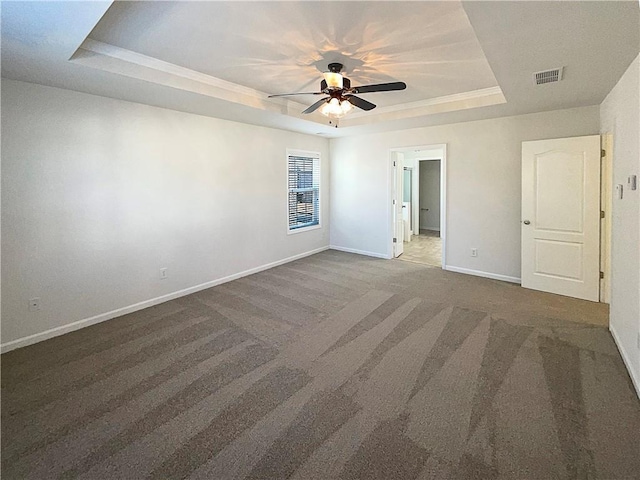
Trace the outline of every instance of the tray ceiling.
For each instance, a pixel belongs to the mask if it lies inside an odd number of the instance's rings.
[[[494,76],[461,4],[457,2],[285,2],[118,2],[113,4],[92,32],[90,38],[239,85],[270,94],[318,90],[322,71],[327,71],[327,64],[336,61],[344,64],[347,75],[355,85],[403,80],[408,86],[406,91],[374,95],[372,101],[381,106],[409,103],[498,86]],[[317,99],[311,96],[307,100],[310,105]]]
[[[639,11],[637,1],[593,2],[453,1],[370,2],[316,1],[280,2],[152,2],[70,1],[48,2],[15,1],[2,3],[2,73],[4,77],[241,122],[327,136],[344,136],[599,104],[639,52]],[[316,90],[328,62],[342,62],[353,85],[403,80],[409,86],[403,91],[367,94],[362,96],[379,106],[370,112],[354,111],[340,121],[340,129],[332,128],[321,114],[300,115],[317,97],[267,99],[268,94]],[[564,66],[563,81],[535,87],[533,72]]]

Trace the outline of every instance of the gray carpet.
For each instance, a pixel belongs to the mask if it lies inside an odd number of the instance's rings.
[[[489,479],[640,478],[640,404],[608,331],[606,306],[524,289],[515,285],[456,274],[408,262],[380,260],[333,251],[326,252],[22,349],[2,355],[2,478],[165,479]]]

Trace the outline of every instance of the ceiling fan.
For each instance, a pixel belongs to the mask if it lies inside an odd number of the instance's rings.
[[[402,90],[406,89],[406,84],[403,82],[394,82],[351,87],[351,83],[349,79],[345,77],[340,73],[343,69],[343,65],[339,63],[331,63],[328,65],[329,71],[323,73],[324,78],[321,82],[319,92],[302,92],[283,94],[269,95],[269,98],[299,95],[328,95],[307,108],[301,113],[308,114],[313,112],[320,108],[321,113],[331,118],[339,118],[347,114],[354,106],[367,111],[374,109],[377,105],[354,95],[357,94]]]

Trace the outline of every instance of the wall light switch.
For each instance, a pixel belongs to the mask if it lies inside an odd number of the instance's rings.
[[[167,268],[165,267],[160,269],[160,279],[163,280],[167,278]]]
[[[621,184],[617,184],[615,188],[616,190],[616,196],[618,199],[622,199],[623,197],[623,185]]]

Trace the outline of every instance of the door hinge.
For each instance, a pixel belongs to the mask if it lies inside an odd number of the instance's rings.
[[[600,213],[600,217],[601,219],[605,218],[605,211],[601,210]]]
[[[391,204],[395,205],[396,204],[396,200],[394,198],[392,202],[394,202]]]
[[[393,243],[397,243],[397,238],[393,238]]]
[[[396,165],[396,161],[394,161],[393,164],[394,168]]]
[[[601,149],[601,156],[603,159],[606,155],[606,151],[603,149]]]
[[[600,279],[604,279],[604,272],[600,271],[599,273],[599,277]]]

